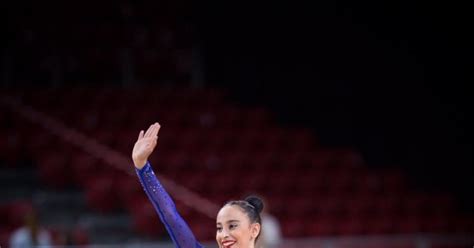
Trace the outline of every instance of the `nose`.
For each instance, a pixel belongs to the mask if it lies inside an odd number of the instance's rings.
[[[229,234],[228,230],[224,229],[219,233],[218,232],[217,237],[220,239],[224,239],[229,237]]]
[[[223,237],[225,238],[229,237],[229,233],[228,230],[224,229],[222,232]]]

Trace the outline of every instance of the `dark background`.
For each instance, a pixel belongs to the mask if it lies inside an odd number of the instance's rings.
[[[233,5],[210,3],[192,3],[181,1],[161,5],[157,15],[165,13],[179,24],[186,23],[193,27],[189,38],[195,47],[201,48],[205,85],[222,87],[231,91],[235,100],[243,104],[256,104],[268,106],[284,124],[313,127],[318,140],[326,146],[351,146],[361,152],[371,167],[402,167],[411,174],[412,182],[426,190],[451,190],[461,197],[466,209],[473,210],[471,182],[473,174],[472,157],[471,109],[472,93],[468,87],[469,51],[471,43],[468,38],[472,30],[470,26],[468,8],[454,3],[441,3],[414,1],[367,1],[347,2],[337,0],[304,4],[283,2],[264,4],[238,2]],[[89,3],[85,2],[63,3],[44,2],[38,3],[8,2],[3,9],[6,26],[2,62],[18,53],[28,57],[39,53],[72,54],[76,52],[73,41],[81,38],[88,41],[87,27],[101,20],[116,20],[118,4],[114,2]],[[13,67],[24,68],[15,72],[23,77],[1,76],[5,85],[50,85],[52,80],[44,79],[33,62],[29,68],[21,59],[13,63]],[[62,83],[75,82],[113,82],[121,79],[116,72],[95,77],[78,71]],[[39,27],[39,50],[21,43],[20,34],[24,29]],[[154,30],[155,24],[139,16],[132,20]],[[29,77],[23,75],[35,75],[33,84]],[[153,17],[154,8],[149,11]]]
[[[282,122],[292,125],[308,125],[314,128],[319,139],[323,144],[332,146],[352,146],[363,153],[370,166],[376,167],[387,166],[402,167],[411,173],[413,182],[426,190],[453,190],[464,197],[463,206],[473,210],[471,183],[473,174],[472,157],[471,107],[472,93],[468,84],[469,44],[469,25],[467,9],[461,5],[415,1],[360,1],[354,2],[326,1],[302,5],[279,2],[264,6],[246,5],[219,7],[210,11],[211,5],[205,7],[206,11],[198,14],[199,32],[207,57],[207,79],[209,83],[233,88],[238,100],[249,104],[263,103],[277,113]]]

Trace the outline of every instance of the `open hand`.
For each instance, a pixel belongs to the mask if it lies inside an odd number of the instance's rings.
[[[140,132],[137,140],[134,146],[132,153],[132,157],[135,167],[139,169],[143,168],[146,163],[148,158],[155,148],[157,144],[158,134],[161,127],[159,123],[156,122],[150,126],[145,133],[142,129]]]

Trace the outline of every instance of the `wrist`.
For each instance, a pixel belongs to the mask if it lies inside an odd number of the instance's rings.
[[[133,162],[134,162],[134,166],[138,169],[141,169],[146,165],[147,161],[148,160],[134,159]]]

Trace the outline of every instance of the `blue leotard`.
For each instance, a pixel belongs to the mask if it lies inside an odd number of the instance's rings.
[[[171,238],[177,248],[204,248],[196,239],[190,228],[178,212],[173,201],[155,175],[149,162],[148,161],[142,169],[135,169],[140,181],[140,182],[153,205],[160,218]]]

